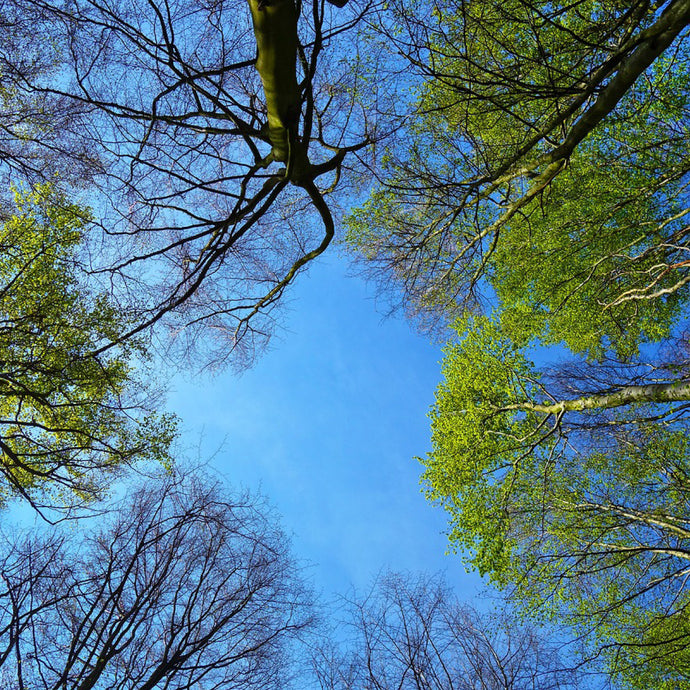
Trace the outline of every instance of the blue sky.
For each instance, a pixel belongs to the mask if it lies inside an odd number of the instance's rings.
[[[479,588],[478,576],[466,574],[458,556],[446,555],[444,512],[427,504],[419,488],[420,465],[413,458],[429,450],[428,412],[440,374],[441,349],[416,332],[401,317],[383,318],[372,296],[373,290],[360,279],[349,275],[346,261],[334,251],[298,279],[284,317],[285,328],[250,370],[239,376],[229,371],[215,377],[174,380],[167,407],[181,416],[185,443],[211,462],[231,483],[262,491],[281,516],[285,530],[292,534],[295,556],[309,562],[314,585],[327,598],[367,588],[382,569],[444,571],[462,599],[473,599]]]

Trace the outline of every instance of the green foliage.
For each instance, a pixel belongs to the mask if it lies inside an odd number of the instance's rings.
[[[544,344],[563,343],[573,352],[600,357],[609,346],[621,357],[635,356],[641,343],[666,339],[687,306],[687,293],[679,283],[686,275],[685,259],[687,252],[686,170],[690,163],[687,137],[675,137],[656,143],[663,124],[650,114],[661,106],[651,99],[631,117],[616,116],[617,121],[596,132],[571,156],[567,170],[557,177],[546,192],[504,230],[487,272],[504,311],[503,320],[511,325],[511,331],[525,343],[537,333]],[[667,117],[665,124],[676,131],[681,126]],[[669,83],[661,83],[664,94],[671,88]]]
[[[348,220],[347,244],[365,259],[365,269],[401,291],[408,311],[420,310],[425,319],[452,319],[490,289],[506,312],[502,318],[522,344],[539,337],[544,344],[563,343],[573,351],[598,359],[610,347],[621,357],[633,357],[642,343],[666,338],[686,305],[688,234],[686,227],[687,191],[690,151],[686,134],[690,102],[690,73],[688,48],[681,42],[655,61],[617,101],[611,98],[609,114],[586,127],[594,96],[615,77],[608,61],[625,63],[636,41],[659,20],[659,13],[627,3],[545,3],[522,0],[435,4],[434,19],[423,33],[410,29],[401,46],[416,45],[411,59],[426,53],[427,64],[412,63],[426,79],[418,94],[418,112],[409,127],[409,137],[385,161],[381,187]]]
[[[596,650],[601,646],[613,672],[632,687],[645,687],[636,669],[645,668],[644,678],[689,680],[687,647],[690,640],[690,593],[684,585],[690,551],[690,446],[682,418],[672,417],[662,426],[645,422],[658,417],[660,406],[642,402],[635,408],[614,409],[604,418],[601,410],[575,412],[558,409],[538,373],[497,318],[476,317],[457,323],[460,340],[446,348],[443,377],[432,413],[433,450],[424,461],[426,496],[445,507],[451,518],[450,544],[465,551],[471,563],[501,587],[510,587],[528,612],[569,622]]]
[[[687,441],[687,335],[682,335],[687,315],[690,278],[689,174],[690,58],[687,40],[690,12],[686,3],[542,2],[529,0],[442,2],[430,5],[424,22],[401,2],[393,4],[403,35],[385,34],[408,59],[408,69],[423,81],[409,126],[383,162],[379,186],[349,220],[347,242],[363,259],[365,270],[402,293],[406,310],[451,323],[469,307],[493,306],[493,317],[463,317],[455,323],[460,340],[448,347],[432,419],[433,450],[424,461],[426,495],[449,511],[451,544],[466,551],[471,563],[501,586],[511,586],[528,611],[546,612],[571,624],[606,658],[621,681],[632,687],[674,687],[688,679],[689,593],[685,583],[690,552],[690,459]],[[536,366],[527,359],[532,347],[565,346],[574,358],[566,365]],[[654,386],[681,391],[678,397],[656,397]]]
[[[115,344],[127,321],[105,294],[93,294],[83,282],[78,253],[80,242],[90,220],[87,212],[63,199],[50,185],[44,185],[27,194],[15,193],[16,211],[0,228],[0,426],[2,499],[19,494],[36,503],[68,504],[76,498],[88,499],[107,490],[105,475],[127,463],[142,460],[168,461],[167,448],[174,434],[174,419],[148,413],[144,389],[134,382],[135,364],[133,345],[125,347]],[[105,346],[113,346],[100,354],[96,353]]]
[[[520,553],[514,562],[513,578],[528,577],[518,588],[520,597],[531,605],[542,606],[558,617],[573,622],[582,634],[591,636],[594,645],[603,647],[611,668],[631,687],[677,687],[679,680],[690,681],[688,646],[690,631],[690,594],[684,584],[690,552],[689,488],[690,455],[685,432],[660,429],[646,430],[613,450],[564,458],[551,469],[550,481],[531,491],[524,503],[532,508],[513,529],[522,535]]]
[[[482,574],[489,573],[499,578],[509,550],[509,511],[516,486],[535,461],[530,452],[541,438],[540,422],[534,412],[502,411],[517,396],[524,398],[537,387],[530,364],[511,341],[502,336],[495,321],[479,317],[458,322],[455,326],[462,335],[461,342],[447,347],[443,368],[444,380],[437,393],[437,400],[431,414],[434,451],[425,461],[426,470],[423,478],[429,500],[442,502],[451,515],[451,543],[475,551],[474,562]]]

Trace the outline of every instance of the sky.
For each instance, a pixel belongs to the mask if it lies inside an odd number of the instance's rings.
[[[473,601],[481,587],[478,576],[466,573],[459,556],[447,555],[444,511],[427,503],[419,485],[421,466],[414,458],[430,450],[428,414],[440,376],[441,349],[411,327],[402,316],[384,318],[373,297],[374,289],[349,271],[347,261],[335,251],[313,265],[294,285],[284,317],[285,328],[272,342],[271,346],[246,373],[174,379],[166,408],[180,415],[184,442],[234,485],[261,491],[281,517],[284,530],[292,536],[294,555],[308,565],[306,573],[325,600],[369,589],[377,575],[385,570],[443,572],[460,598]]]

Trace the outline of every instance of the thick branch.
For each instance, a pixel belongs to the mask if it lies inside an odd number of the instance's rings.
[[[573,412],[597,409],[608,409],[632,404],[651,403],[684,402],[690,400],[690,380],[684,380],[672,383],[628,386],[611,393],[588,396],[573,400],[564,400],[549,404],[538,404],[526,402],[518,403],[500,408],[500,411],[520,410],[540,412],[550,415],[561,415],[566,412]]]
[[[664,13],[655,24],[642,33],[639,40],[640,44],[618,70],[615,77],[604,87],[594,104],[579,118],[564,141],[547,159],[551,161],[567,158],[575,148],[607,115],[611,113],[635,82],[671,44],[690,21],[690,0],[676,0]]]
[[[249,0],[257,47],[256,67],[263,84],[266,102],[268,125],[268,136],[272,146],[272,156],[277,161],[295,164],[297,126],[301,108],[301,98],[296,76],[298,39],[297,32],[298,11],[293,0]]]
[[[321,255],[329,246],[334,236],[335,231],[333,219],[329,208],[315,184],[311,180],[304,182],[303,186],[309,195],[314,206],[319,213],[324,224],[324,236],[318,247],[303,255],[295,262],[287,273],[265,296],[258,300],[250,313],[240,321],[235,332],[235,337],[239,338],[247,328],[250,320],[261,310],[276,302],[282,295],[284,291],[303,267]]]

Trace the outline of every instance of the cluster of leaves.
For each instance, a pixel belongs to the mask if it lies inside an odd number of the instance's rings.
[[[464,322],[474,337],[447,348],[443,371],[445,378],[437,393],[437,404],[432,413],[434,452],[426,463],[425,481],[429,488],[427,494],[430,500],[446,500],[453,527],[450,537],[456,545],[476,550],[477,565],[483,574],[497,570],[505,550],[506,526],[501,518],[508,511],[519,484],[539,460],[531,453],[542,444],[540,452],[549,453],[549,445],[542,440],[550,434],[541,417],[532,411],[506,411],[505,407],[514,402],[516,392],[524,391],[525,399],[538,385],[532,368],[515,345],[499,333],[497,324],[486,319],[471,319]]]
[[[525,337],[537,333],[551,342],[565,342],[576,351],[594,352],[597,337],[629,353],[641,337],[663,337],[684,302],[682,287],[687,277],[687,233],[685,226],[689,161],[686,131],[690,91],[687,46],[678,40],[656,61],[642,53],[646,42],[671,25],[675,36],[682,34],[688,17],[672,18],[679,2],[659,13],[644,3],[543,3],[524,0],[504,4],[489,0],[435,6],[435,19],[427,28],[411,22],[402,3],[394,7],[407,31],[396,42],[426,83],[419,91],[418,107],[408,131],[408,144],[392,151],[375,195],[350,218],[348,242],[367,259],[362,268],[386,284],[393,274],[406,307],[428,322],[454,318],[464,307],[486,299],[487,290],[498,294],[504,307],[515,312],[513,327],[517,336],[517,322],[528,321]]]
[[[606,410],[568,407],[575,401],[548,401],[547,377],[541,376],[495,320],[476,318],[462,324],[462,339],[446,348],[444,376],[432,414],[433,451],[424,461],[427,498],[444,506],[450,515],[452,544],[469,552],[472,564],[501,587],[512,587],[513,595],[531,610],[570,622],[581,636],[593,638],[618,674],[628,679],[630,686],[644,688],[651,677],[687,677],[688,610],[690,593],[684,585],[690,553],[690,455],[684,418],[668,414],[668,406],[650,402]],[[637,675],[640,667],[645,667],[644,681]]]
[[[651,119],[649,108],[639,107],[640,112],[599,129],[570,157],[567,170],[556,178],[538,201],[524,211],[524,217],[510,222],[497,245],[486,275],[503,308],[503,319],[520,342],[527,343],[536,334],[543,344],[563,343],[573,352],[600,358],[608,348],[624,359],[635,356],[641,342],[667,339],[687,305],[686,276],[688,255],[687,192],[690,153],[685,135],[658,141],[665,124],[681,129],[679,123]],[[652,88],[666,94],[672,87],[668,79]]]

